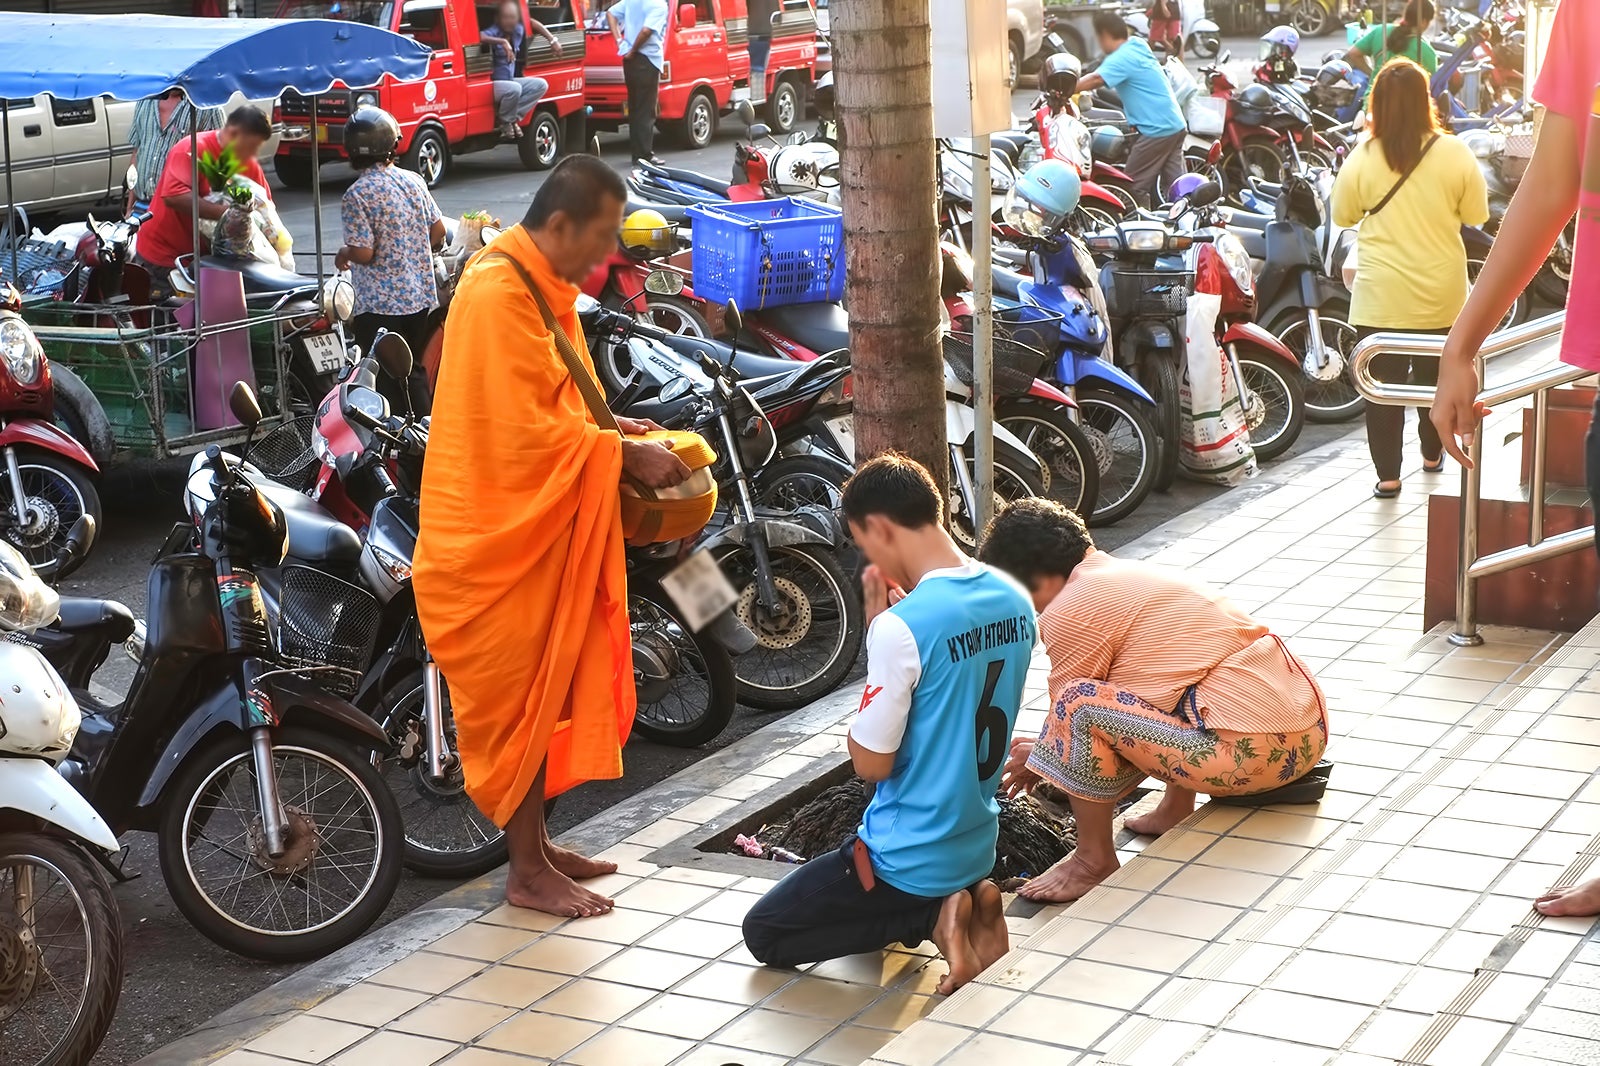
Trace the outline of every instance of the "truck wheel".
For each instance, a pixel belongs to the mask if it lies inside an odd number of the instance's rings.
[[[449,146],[440,130],[430,127],[418,131],[409,150],[405,153],[402,162],[405,167],[419,174],[429,188],[435,188],[442,182],[449,168],[450,162]]]
[[[705,90],[692,95],[687,104],[684,116],[676,125],[677,136],[684,147],[694,149],[707,147],[714,138],[718,123],[718,111],[714,98]]]
[[[562,127],[555,115],[546,111],[535,112],[531,123],[523,130],[523,136],[517,143],[518,154],[525,169],[533,171],[547,170],[555,164],[562,151]]]
[[[286,187],[293,189],[309,189],[312,182],[312,170],[310,157],[300,154],[284,152],[274,156],[274,165],[276,174]]]
[[[787,134],[795,128],[801,113],[801,103],[799,91],[792,80],[780,79],[775,85],[771,96],[768,101],[768,117],[771,130],[776,134]]]
[[[1008,86],[1013,89],[1017,88],[1022,72],[1025,59],[1023,52],[1024,48],[1022,40],[1013,34],[1008,39],[1009,68],[1008,73]]]

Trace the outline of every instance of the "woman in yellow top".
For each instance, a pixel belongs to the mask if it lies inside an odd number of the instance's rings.
[[[1446,334],[1461,310],[1468,294],[1467,257],[1460,228],[1481,225],[1489,219],[1486,185],[1472,151],[1454,137],[1441,132],[1429,94],[1429,77],[1415,61],[1396,57],[1376,77],[1371,102],[1371,135],[1353,151],[1335,181],[1332,209],[1337,226],[1358,226],[1358,265],[1349,319],[1362,337],[1384,330]],[[1368,404],[1366,415],[1369,447],[1379,479],[1373,494],[1384,499],[1399,495],[1404,435],[1404,408]],[[1379,379],[1431,386],[1437,383],[1437,360],[1429,358],[1382,357],[1372,368]],[[1438,472],[1444,463],[1441,440],[1424,408],[1419,428],[1425,472]]]

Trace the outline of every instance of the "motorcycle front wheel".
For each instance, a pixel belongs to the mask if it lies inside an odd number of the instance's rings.
[[[783,456],[766,465],[757,473],[754,486],[758,504],[791,512],[810,506],[837,513],[842,504],[843,486],[849,475],[835,463],[813,455],[800,454]],[[844,540],[834,554],[853,585],[864,566],[864,560],[849,534],[847,526],[841,521]]]
[[[1004,455],[997,454],[994,466],[993,510],[996,514],[1008,503],[1015,500],[1046,495],[1046,485],[1042,477],[1016,463],[1009,463]],[[964,551],[970,554],[976,551],[979,538],[974,528],[975,523],[962,493],[958,491],[952,463],[950,500],[948,522],[951,534]],[[975,486],[977,478],[976,458],[969,456],[966,460],[968,478]]]
[[[730,655],[705,632],[695,634],[679,616],[677,609],[661,589],[642,583],[629,589],[629,614],[637,705],[633,731],[649,740],[677,747],[695,747],[714,739],[727,727],[736,709],[737,687]]]
[[[757,645],[734,661],[740,702],[759,710],[782,711],[802,707],[835,690],[845,679],[859,654],[863,637],[863,606],[831,547],[809,543],[768,547],[768,554],[777,597],[775,604],[762,604],[757,585],[755,556],[748,547],[739,546],[720,555],[719,561],[740,597],[734,609],[742,623],[756,635]]]
[[[0,513],[5,519],[4,537],[22,554],[41,577],[56,581],[70,573],[85,561],[87,554],[79,553],[58,569],[57,563],[73,524],[83,515],[91,515],[100,530],[104,528],[102,505],[94,482],[86,468],[53,452],[32,448],[18,448],[18,465],[23,491],[26,495],[28,520],[20,525],[17,521],[10,478],[0,469]]]
[[[1100,470],[1092,445],[1083,430],[1070,419],[1066,408],[1031,399],[1014,399],[1000,403],[995,410],[995,420],[1025,444],[1040,462],[1046,475],[1045,495],[1084,516],[1092,514],[1098,502]]]
[[[1179,444],[1181,413],[1181,402],[1179,394],[1179,374],[1176,354],[1167,349],[1151,351],[1141,362],[1137,379],[1157,402],[1155,421],[1158,437],[1157,459],[1154,486],[1155,491],[1167,492],[1175,482],[1179,466]]]
[[[1303,429],[1305,417],[1303,375],[1284,359],[1266,352],[1251,353],[1247,348],[1238,355],[1240,375],[1247,391],[1243,400],[1249,423],[1250,442],[1258,461],[1269,461],[1282,455],[1296,443]]]
[[[507,847],[505,833],[466,795],[447,683],[440,681],[446,743],[446,772],[443,780],[434,780],[429,774],[425,747],[428,733],[424,713],[424,674],[420,669],[397,684],[384,698],[385,726],[394,750],[381,761],[385,782],[399,804],[405,837],[405,867],[422,876],[465,879],[481,875],[506,862]]]
[[[381,915],[398,885],[404,853],[404,831],[397,802],[368,755],[319,731],[291,727],[273,731],[273,762],[286,818],[285,853],[269,856],[263,834],[252,755],[247,736],[229,734],[191,758],[169,785],[159,823],[158,848],[164,880],[178,908],[203,935],[235,953],[275,963],[317,959],[355,940]]]
[[[124,947],[121,919],[107,876],[76,846],[40,833],[0,833],[0,1042],[7,1063],[16,1066],[80,1066],[90,1062],[105,1037],[115,1013],[123,981]]]
[[[1136,511],[1153,489],[1157,462],[1157,435],[1144,410],[1146,405],[1122,394],[1094,389],[1080,389],[1077,394],[1082,428],[1086,434],[1099,469],[1097,506],[1085,519],[1092,528],[1111,525]]]
[[[1309,352],[1309,321],[1303,309],[1286,325],[1280,321],[1276,334],[1281,342],[1295,354],[1302,367],[1306,417],[1313,423],[1328,424],[1352,421],[1362,415],[1365,409],[1365,401],[1356,390],[1350,376],[1349,359],[1356,342],[1356,329],[1339,316],[1348,313],[1344,308],[1329,307],[1319,316],[1320,328],[1324,345],[1335,350],[1342,364],[1341,373],[1327,382],[1303,373]]]

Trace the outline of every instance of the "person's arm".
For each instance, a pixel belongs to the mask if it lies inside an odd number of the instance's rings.
[[[623,29],[618,17],[618,10],[622,8],[623,4],[619,3],[611,6],[604,12],[611,34],[615,41],[619,52],[619,56],[623,55]]]
[[[1539,271],[1559,235],[1577,209],[1582,164],[1577,123],[1565,115],[1547,112],[1528,169],[1506,212],[1484,266],[1444,346],[1432,417],[1447,452],[1464,465],[1471,465],[1465,452],[1488,409],[1476,400],[1481,387],[1475,355],[1511,305]]]
[[[1334,223],[1341,228],[1355,227],[1365,215],[1358,194],[1360,163],[1357,153],[1352,153],[1336,176],[1332,194],[1331,211]]]
[[[1105,79],[1097,72],[1084,75],[1079,80],[1077,88],[1077,92],[1083,93],[1092,91],[1106,84]]]
[[[1480,228],[1490,220],[1487,183],[1482,171],[1470,152],[1464,150],[1460,153],[1462,157],[1463,188],[1458,203],[1458,215],[1463,225]]]
[[[857,716],[850,728],[847,744],[855,772],[867,782],[879,782],[891,777],[908,722],[913,693],[920,678],[921,662],[916,642],[905,622],[895,614],[883,613],[870,625],[867,638],[867,674]]]
[[[493,49],[498,49],[504,53],[507,59],[515,60],[515,54],[511,41],[498,32],[498,26],[490,29],[482,32],[480,39],[482,43],[489,45]]]
[[[357,189],[351,188],[342,200],[341,211],[343,230],[343,244],[336,254],[335,266],[338,271],[348,270],[352,263],[364,265],[369,264],[374,257],[376,240],[370,216],[362,203]]]
[[[448,236],[447,228],[442,218],[437,218],[430,224],[429,233],[430,247],[435,251],[441,250],[444,246]]]
[[[550,45],[555,55],[560,56],[562,52],[562,46],[554,33],[540,21],[534,19],[529,21],[536,32],[543,37]]]

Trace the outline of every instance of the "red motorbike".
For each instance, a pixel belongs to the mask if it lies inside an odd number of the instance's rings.
[[[1337,155],[1334,145],[1316,131],[1313,114],[1303,98],[1290,86],[1257,82],[1239,90],[1222,70],[1210,67],[1203,71],[1211,96],[1227,101],[1227,112],[1222,135],[1211,147],[1202,165],[1215,176],[1227,196],[1235,203],[1253,179],[1279,184],[1286,172],[1287,159],[1295,152],[1307,166],[1332,169]]]
[[[21,295],[11,284],[0,282],[0,411],[0,450],[5,462],[4,478],[0,478],[0,530],[42,576],[59,578],[79,566],[88,553],[65,551],[70,531],[79,517],[89,514],[100,528],[104,519],[95,482],[100,470],[86,446],[54,423],[55,401],[51,367],[39,342],[21,315]]]

